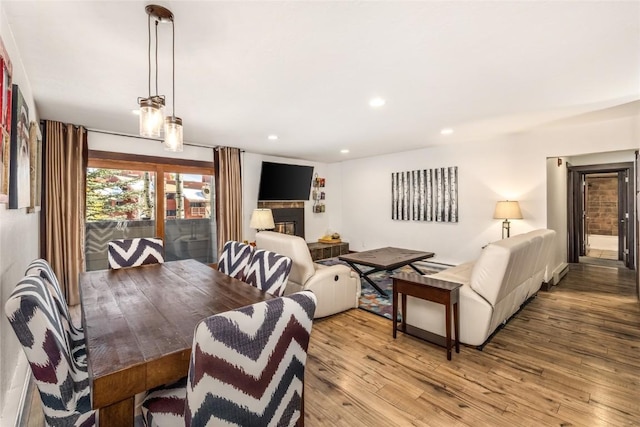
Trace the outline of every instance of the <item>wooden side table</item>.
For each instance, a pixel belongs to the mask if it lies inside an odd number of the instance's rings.
[[[440,345],[443,344],[415,333],[407,332],[407,327],[406,320],[407,310],[406,299],[407,295],[436,303],[445,304],[446,326],[446,338],[443,346],[447,349],[447,359],[451,361],[451,350],[453,346],[451,335],[451,312],[453,307],[453,317],[455,340],[454,339],[456,353],[459,353],[459,312],[458,308],[460,283],[449,282],[429,277],[406,273],[400,273],[392,275],[393,283],[393,338],[395,339],[398,328],[397,324],[398,308],[398,294],[402,294],[402,321],[399,328],[403,333],[407,333]]]

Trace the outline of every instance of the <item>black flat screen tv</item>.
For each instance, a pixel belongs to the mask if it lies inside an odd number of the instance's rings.
[[[313,171],[313,167],[289,164],[266,162],[262,161],[262,165],[260,183],[258,196],[258,200],[262,201],[273,200],[271,201],[296,200],[309,200]]]

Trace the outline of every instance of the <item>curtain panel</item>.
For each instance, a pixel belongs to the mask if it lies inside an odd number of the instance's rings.
[[[214,153],[216,177],[217,235],[218,254],[221,253],[225,242],[231,240],[242,241],[242,185],[240,151],[238,148],[220,147],[215,149]]]
[[[84,127],[52,121],[44,121],[44,163],[43,204],[44,218],[42,234],[44,257],[52,266],[69,305],[79,304],[79,289],[78,284],[80,272],[84,271],[85,262],[84,249],[84,224],[85,212],[86,170],[88,159],[87,132]]]

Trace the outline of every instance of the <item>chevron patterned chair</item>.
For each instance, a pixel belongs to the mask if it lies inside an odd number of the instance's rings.
[[[235,241],[227,241],[224,245],[223,250],[218,263],[218,270],[230,276],[243,281],[253,254],[253,247],[243,243]]]
[[[261,249],[255,250],[244,281],[266,292],[275,296],[283,296],[289,275],[291,270],[292,262],[290,258],[273,252]]]
[[[28,360],[41,398],[46,425],[55,426],[78,426],[87,427],[96,425],[96,411],[91,410],[91,404],[89,380],[87,372],[77,369],[73,363],[69,343],[53,297],[44,279],[37,276],[27,276],[20,280],[5,304],[5,313],[21,344]]]
[[[207,425],[272,426],[291,426],[304,424],[304,403],[303,399],[304,377],[308,347],[317,300],[311,291],[303,291],[209,317],[200,322],[195,330],[188,377],[172,385],[150,391],[142,406],[143,419],[147,426],[202,426]]]
[[[149,264],[164,263],[164,255],[163,240],[159,238],[134,238],[132,239],[120,239],[109,242],[108,249],[108,258],[109,268],[113,269],[117,269],[125,267],[136,267]]]
[[[26,276],[34,275],[44,279],[45,283],[49,286],[50,292],[56,304],[62,323],[64,329],[67,335],[73,357],[72,359],[79,369],[86,370],[86,348],[83,328],[74,325],[66,300],[63,294],[58,280],[50,264],[44,259],[36,259],[29,264],[25,273]]]

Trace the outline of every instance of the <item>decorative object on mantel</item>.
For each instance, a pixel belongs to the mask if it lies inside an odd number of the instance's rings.
[[[452,167],[417,170],[392,173],[392,220],[408,220],[446,222],[458,222],[458,167]]]
[[[510,236],[510,224],[509,219],[523,219],[523,217],[519,205],[518,201],[512,201],[507,200],[503,201],[498,201],[495,209],[493,219],[503,219],[502,228],[502,238],[505,239],[505,229],[506,231],[506,237],[509,238]]]
[[[325,204],[321,201],[325,200],[325,193],[323,190],[325,186],[325,178],[319,178],[317,172],[314,177],[313,184],[312,199],[314,200],[313,209],[313,213],[321,213],[325,212]]]
[[[182,119],[175,116],[175,31],[174,16],[172,12],[166,8],[158,5],[147,5],[145,9],[148,17],[148,92],[148,98],[138,98],[140,109],[140,119],[139,132],[141,136],[155,138],[160,137],[164,121],[164,137],[165,149],[169,151],[183,151],[183,136]],[[171,22],[172,30],[172,115],[164,118],[165,96],[158,94],[158,24]],[[155,95],[151,95],[151,78],[152,72],[151,49],[151,23],[153,17],[155,28]]]
[[[250,221],[250,228],[257,229],[257,231],[271,230],[275,228],[275,225],[271,209],[259,208],[253,210],[252,215]]]
[[[13,98],[12,102],[13,106],[12,116],[10,168],[9,189],[9,209],[15,209],[30,207],[30,165],[29,142],[29,114],[28,107],[17,84],[12,86]]]

